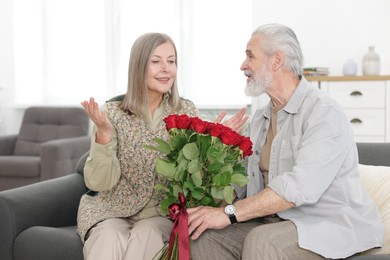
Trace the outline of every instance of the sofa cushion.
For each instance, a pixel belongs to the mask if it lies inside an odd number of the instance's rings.
[[[390,167],[380,166],[376,166],[359,164],[359,168],[360,179],[364,187],[370,196],[373,200],[377,207],[383,222],[385,231],[384,238],[384,243],[382,248],[374,249],[368,251],[367,254],[390,254]]]
[[[24,114],[19,134],[15,146],[14,155],[26,155],[39,156],[42,143],[52,140],[83,136],[88,134],[88,128],[89,120],[83,108],[79,107],[47,107],[44,106],[40,107],[31,107],[27,108]]]
[[[14,250],[15,256],[15,260],[70,260],[68,259],[77,260],[83,260],[82,249],[83,245],[79,237],[76,232],[76,226],[58,228],[50,227],[36,226],[27,229],[19,234],[20,235],[16,238]]]

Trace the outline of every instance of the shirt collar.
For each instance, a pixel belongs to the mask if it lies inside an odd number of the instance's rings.
[[[298,111],[305,98],[310,85],[304,77],[302,77],[302,78],[290,99],[286,105],[283,109],[288,113],[292,114],[296,114]]]
[[[310,85],[307,80],[303,77],[302,77],[299,84],[298,85],[293,94],[288,102],[282,109],[283,110],[290,114],[296,114],[298,111],[302,103],[306,96],[306,94]],[[272,110],[272,101],[270,101],[267,107],[264,112],[263,116],[267,118],[268,120],[271,116]]]

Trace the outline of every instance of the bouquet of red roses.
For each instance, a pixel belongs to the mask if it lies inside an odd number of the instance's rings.
[[[221,124],[204,121],[197,117],[190,117],[184,114],[180,115],[173,114],[165,118],[166,128],[170,135],[170,140],[166,141],[156,138],[157,147],[146,146],[151,149],[157,150],[165,154],[165,158],[158,158],[156,164],[156,171],[168,180],[167,184],[157,183],[154,188],[164,198],[161,203],[161,211],[169,214],[174,223],[169,243],[165,248],[160,259],[190,259],[189,240],[187,214],[185,208],[205,205],[217,207],[224,201],[230,204],[234,201],[234,189],[231,185],[244,186],[248,181],[244,165],[244,158],[252,154],[252,143],[250,139]]]

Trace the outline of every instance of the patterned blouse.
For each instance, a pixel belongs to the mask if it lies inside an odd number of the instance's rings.
[[[150,200],[155,201],[155,208],[160,215],[160,203],[161,199],[154,196],[153,188],[157,180],[164,181],[155,171],[155,159],[164,156],[160,152],[148,149],[143,146],[147,145],[151,145],[155,146],[154,138],[161,138],[167,140],[169,136],[164,123],[161,119],[155,127],[151,128],[148,120],[122,110],[119,107],[120,102],[106,102],[107,110],[107,115],[117,133],[117,139],[112,139],[116,144],[110,144],[110,147],[117,147],[117,153],[114,159],[119,161],[120,174],[119,179],[112,189],[100,191],[94,196],[86,194],[82,196],[79,207],[77,222],[77,230],[83,242],[87,231],[96,224],[108,218],[121,217],[131,217],[143,210]],[[181,99],[182,109],[173,113],[180,114],[186,114],[190,116],[197,116],[198,112],[194,104],[190,100]],[[103,160],[91,149],[91,156],[87,160],[87,164],[92,160],[100,160],[94,163],[95,167],[107,167],[112,161]],[[172,113],[172,109],[167,102],[163,102],[163,106],[162,119]]]

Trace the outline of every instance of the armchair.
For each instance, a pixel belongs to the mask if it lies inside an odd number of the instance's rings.
[[[22,122],[19,134],[13,135],[0,136],[0,191],[62,176],[72,173],[78,160],[90,148],[89,125],[89,119],[81,107],[30,107],[26,109]]]

